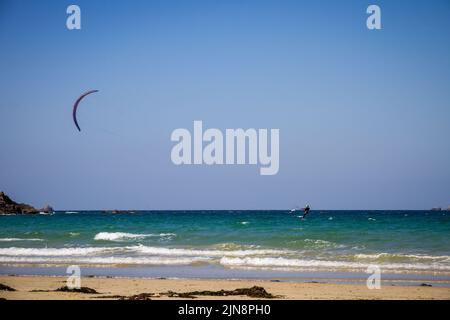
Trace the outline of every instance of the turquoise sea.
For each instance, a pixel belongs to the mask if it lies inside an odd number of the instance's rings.
[[[116,214],[97,211],[59,211],[52,215],[25,215],[0,216],[0,272],[12,267],[62,267],[75,264],[87,267],[133,267],[150,270],[163,267],[177,270],[187,266],[231,270],[238,275],[253,270],[287,272],[364,272],[369,265],[377,265],[386,273],[413,273],[450,275],[450,211],[312,211],[303,221],[299,218],[301,212],[278,211],[140,211]]]

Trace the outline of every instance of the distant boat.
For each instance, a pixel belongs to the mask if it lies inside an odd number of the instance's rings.
[[[441,211],[442,210],[441,207],[435,207],[430,210],[432,211]]]

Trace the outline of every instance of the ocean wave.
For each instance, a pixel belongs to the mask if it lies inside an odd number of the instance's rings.
[[[36,238],[0,238],[0,242],[4,242],[21,241],[44,241],[44,239]]]
[[[340,244],[339,244],[329,241],[318,239],[304,239],[303,242],[307,244],[307,247],[310,247],[315,249],[334,248],[343,248],[347,246]]]
[[[149,234],[138,234],[119,232],[100,232],[95,235],[94,240],[115,241],[137,240],[141,240],[150,237],[155,237],[170,238],[176,236],[176,234],[172,233]]]
[[[22,248],[18,247],[0,248],[0,256],[4,255],[9,256],[69,256],[98,255],[102,255],[114,253],[121,254],[127,253],[148,256],[162,256],[185,257],[195,256],[210,257],[216,257],[231,256],[229,257],[251,256],[278,255],[288,253],[288,251],[265,249],[232,250],[230,251],[223,250],[205,249],[172,248],[158,247],[152,247],[141,245],[137,245],[135,246],[113,247],[86,247],[64,248]]]
[[[232,242],[226,242],[224,243],[219,243],[211,246],[211,248],[213,248],[217,250],[224,250],[229,251],[236,250],[240,250],[257,249],[262,247],[260,245],[250,244],[240,244]]]
[[[172,248],[157,247],[140,246],[128,247],[143,253],[155,255],[174,256],[203,256],[212,257],[235,256],[241,256],[264,255],[277,255],[289,253],[289,251],[285,250],[261,249],[253,249],[231,250],[230,251],[224,250],[198,249]]]
[[[347,269],[365,271],[369,265],[377,264],[382,270],[401,271],[413,270],[422,271],[450,271],[450,256],[444,256],[384,253],[364,254],[340,254],[332,253],[320,254],[316,251],[305,251],[283,250],[225,243],[205,248],[176,248],[139,245],[118,246],[43,248],[24,248],[18,247],[0,248],[0,263],[38,263],[55,264],[69,262],[84,264],[92,264],[171,265],[203,263],[219,264],[225,267],[246,268],[281,269],[279,268],[330,270]],[[311,240],[314,244],[319,240]]]
[[[181,258],[153,257],[118,257],[114,256],[104,257],[59,257],[55,258],[43,257],[4,257],[0,256],[0,263],[18,264],[23,263],[45,264],[49,265],[73,263],[91,265],[188,265],[204,263],[211,259],[202,257]]]
[[[126,247],[85,247],[63,248],[30,248],[11,247],[7,248],[0,248],[0,256],[55,256],[53,257],[62,256],[76,256],[95,255],[113,253],[118,252],[122,252],[126,251]]]
[[[377,253],[375,254],[357,254],[354,256],[356,259],[376,261],[393,261],[397,260],[418,261],[425,261],[446,262],[450,262],[450,256],[435,256],[415,254],[388,253]]]
[[[313,260],[290,259],[278,257],[279,258],[256,258],[252,257],[238,258],[224,257],[219,260],[221,265],[233,267],[251,267],[294,268],[305,269],[309,268],[324,269],[349,269],[366,270],[370,263],[353,262],[347,261]],[[450,265],[410,263],[385,263],[378,266],[383,269],[392,270],[428,270],[432,269],[435,270],[450,271]]]

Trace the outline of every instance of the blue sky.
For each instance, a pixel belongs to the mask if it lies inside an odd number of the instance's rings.
[[[263,209],[286,208],[309,203],[316,209],[418,209],[450,205],[450,3],[446,1],[116,1],[4,1],[0,3],[0,135],[2,139],[0,157],[0,188],[17,200],[40,206],[48,201],[58,209],[94,209],[115,208],[154,209]],[[274,176],[260,176],[257,166],[174,166],[170,160],[171,132],[178,127],[192,129],[193,120],[202,120],[205,128],[280,128],[280,172]],[[91,88],[101,91],[87,98],[79,108],[79,121],[83,131],[77,132],[71,120],[71,106],[78,95]],[[370,31],[366,28],[366,7],[377,3],[382,9],[382,30]],[[69,31],[66,27],[66,7],[73,3],[82,9],[82,30]]]

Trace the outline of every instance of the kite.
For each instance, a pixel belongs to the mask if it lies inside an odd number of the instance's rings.
[[[76,115],[78,106],[81,100],[88,95],[99,91],[97,90],[91,90],[82,94],[75,102],[73,108],[73,120],[79,132],[80,131],[81,133],[81,130],[78,123]]]

